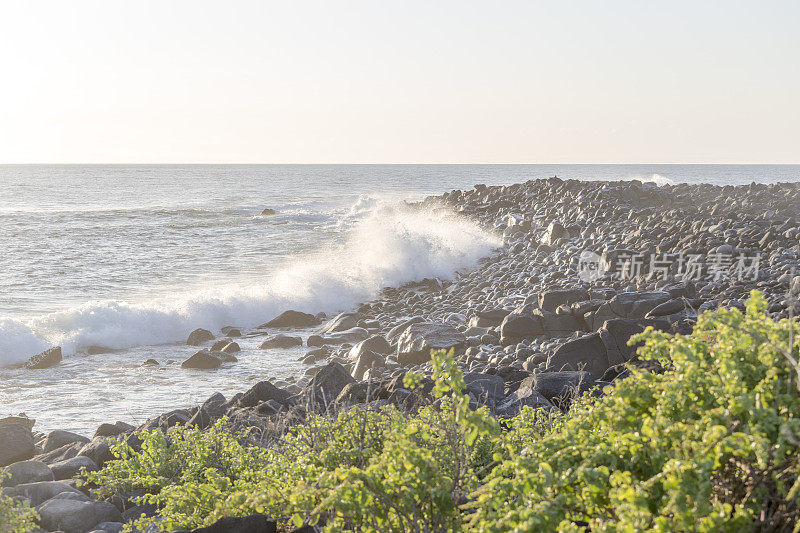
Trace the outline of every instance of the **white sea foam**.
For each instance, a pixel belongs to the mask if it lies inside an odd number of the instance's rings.
[[[0,320],[0,366],[19,363],[51,345],[61,345],[66,356],[93,345],[115,348],[151,345],[183,341],[192,330],[201,327],[215,331],[226,325],[251,327],[268,320],[287,309],[331,313],[350,308],[358,303],[375,295],[380,288],[428,277],[450,278],[458,269],[472,266],[499,244],[498,240],[471,222],[451,216],[416,211],[401,204],[388,204],[362,198],[347,215],[357,217],[343,242],[306,256],[296,257],[278,270],[248,284],[194,290],[144,302],[95,301],[73,308],[33,318],[25,323],[14,320]]]

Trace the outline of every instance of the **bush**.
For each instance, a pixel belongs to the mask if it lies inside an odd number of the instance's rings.
[[[5,495],[0,491],[0,533],[26,533],[36,528],[36,521],[39,517],[35,510],[30,507],[27,503],[20,503]],[[0,483],[7,475],[0,469]]]
[[[666,370],[662,375],[635,370],[599,398],[583,396],[566,415],[551,420],[528,408],[502,428],[485,409],[470,411],[462,375],[449,354],[434,354],[435,404],[410,415],[391,407],[375,410],[362,406],[332,416],[311,416],[306,424],[294,427],[269,449],[244,446],[219,423],[205,433],[188,427],[147,433],[139,454],[121,442],[113,447],[119,459],[87,477],[108,492],[143,488],[153,493],[145,498],[162,507],[163,529],[207,525],[222,517],[263,512],[278,519],[284,529],[303,524],[324,524],[329,531],[545,531],[590,529],[594,531],[733,531],[737,530],[798,531],[798,455],[800,444],[800,370],[797,365],[797,323],[768,319],[763,298],[755,292],[744,315],[735,309],[703,314],[691,336],[670,335],[650,330],[631,341],[645,340],[639,356],[658,360]],[[412,375],[406,379],[410,388],[420,379]]]

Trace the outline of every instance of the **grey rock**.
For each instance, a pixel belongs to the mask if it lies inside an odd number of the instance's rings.
[[[43,481],[30,483],[20,484],[12,488],[5,490],[6,495],[13,497],[18,497],[27,498],[30,502],[32,506],[37,506],[46,501],[64,492],[73,493],[84,496],[80,491],[61,481]]]
[[[0,429],[0,467],[9,465],[13,463],[30,459],[34,456],[35,451],[35,447],[31,430],[29,427],[17,424],[10,424]]]
[[[187,340],[187,344],[193,346],[198,346],[206,342],[210,341],[214,339],[214,335],[210,331],[200,328],[199,328],[191,332]]]
[[[89,439],[81,435],[63,430],[54,430],[47,435],[42,445],[43,451],[45,453],[50,452],[65,445],[75,443],[85,443],[89,442]]]
[[[429,361],[431,357],[430,350],[448,350],[453,349],[458,352],[465,348],[466,338],[463,334],[449,324],[433,322],[411,324],[398,339],[397,348],[397,362],[403,365],[414,365]]]
[[[13,487],[21,484],[38,482],[43,481],[54,481],[54,475],[50,468],[41,461],[29,460],[14,463],[2,469],[7,476],[2,482],[2,486],[9,487]]]
[[[324,335],[331,333],[339,332],[351,329],[357,327],[357,315],[353,313],[341,313],[330,320],[321,327],[318,332],[319,334]]]
[[[301,337],[278,334],[267,338],[258,345],[258,349],[280,349],[289,348],[297,346],[302,346],[303,342]]]
[[[53,463],[49,466],[56,481],[57,480],[63,480],[73,478],[83,469],[89,472],[98,470],[98,467],[92,459],[86,456],[77,456],[77,457]]]
[[[287,310],[277,317],[262,325],[258,328],[304,328],[316,326],[320,324],[320,320],[315,315],[292,310]]]
[[[188,369],[196,369],[209,370],[218,368],[223,362],[222,358],[206,350],[200,350],[181,363],[181,368]]]
[[[30,358],[23,366],[27,369],[42,369],[49,368],[56,365],[62,361],[62,352],[61,347],[56,346]]]

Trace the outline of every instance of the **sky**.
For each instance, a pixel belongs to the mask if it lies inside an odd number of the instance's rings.
[[[0,0],[0,163],[800,163],[800,1],[484,1],[338,1],[70,0]]]

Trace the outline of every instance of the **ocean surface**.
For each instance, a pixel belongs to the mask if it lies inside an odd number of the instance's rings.
[[[374,296],[380,288],[432,276],[450,278],[457,270],[469,268],[498,245],[497,239],[468,222],[451,217],[410,214],[403,202],[478,184],[507,184],[553,176],[586,180],[637,179],[663,184],[683,182],[725,185],[800,180],[800,165],[291,165],[38,166],[0,166],[0,417],[23,412],[37,420],[36,430],[66,429],[90,435],[101,422],[120,420],[136,424],[169,409],[194,405],[217,391],[229,396],[261,380],[299,374],[303,369],[298,361],[305,349],[255,350],[259,338],[243,339],[239,362],[211,372],[182,370],[178,364],[195,351],[184,344],[188,333],[200,326],[218,333],[222,326],[254,327],[288,309],[333,314]],[[64,363],[49,370],[31,371],[13,367],[52,345],[63,346]],[[89,345],[114,349],[110,354],[86,355]],[[149,357],[163,363],[158,367],[140,366]],[[276,215],[261,216],[264,208],[275,209]]]

